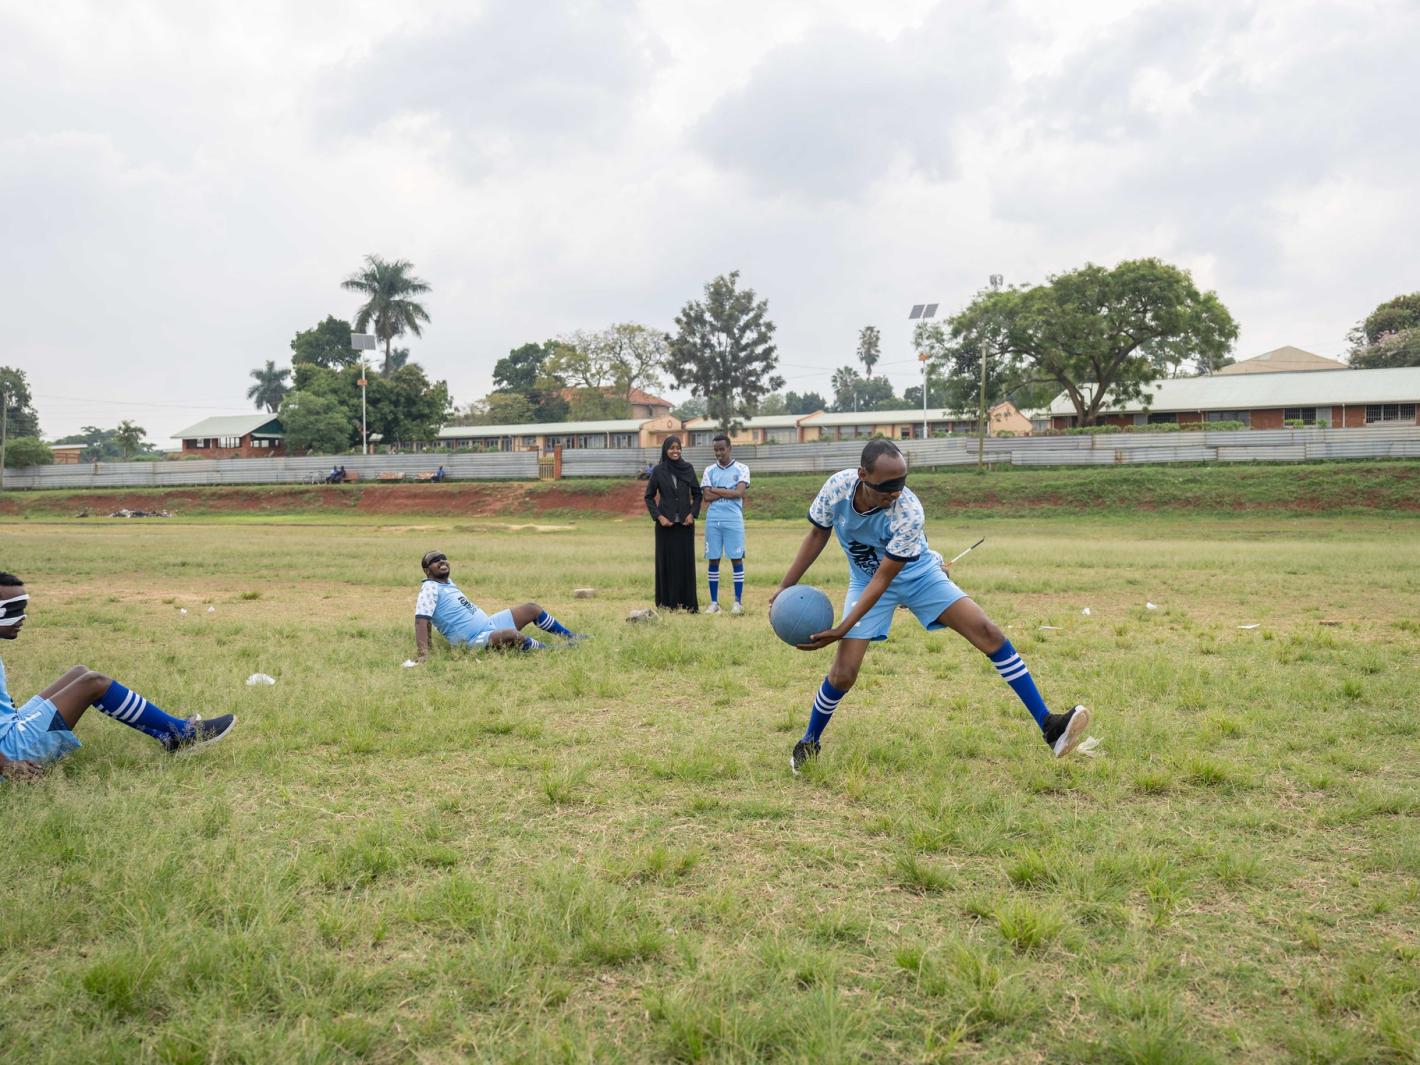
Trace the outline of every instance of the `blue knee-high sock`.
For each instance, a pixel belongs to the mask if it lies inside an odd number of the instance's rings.
[[[735,603],[740,603],[742,599],[742,595],[744,584],[744,565],[742,559],[732,559],[734,592]]]
[[[547,649],[548,645],[530,636],[523,636],[520,649],[524,651],[530,651],[543,650]]]
[[[537,627],[552,634],[562,636],[571,636],[573,633],[543,609],[534,622]]]
[[[708,581],[710,598],[712,603],[718,603],[719,577],[719,571],[720,563],[718,559],[708,561]]]
[[[826,676],[815,698],[803,741],[817,742],[830,721],[835,709],[846,693],[835,688]]]
[[[997,651],[988,655],[1000,675],[1015,692],[1038,725],[1043,729],[1049,711],[1035,684],[1027,667],[1008,638]]]
[[[116,681],[112,681],[101,697],[92,704],[106,715],[159,740],[172,736],[182,736],[188,734],[192,727],[189,722],[172,717],[137,693],[131,691]]]

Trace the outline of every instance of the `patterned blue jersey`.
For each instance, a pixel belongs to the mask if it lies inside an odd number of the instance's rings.
[[[7,682],[3,661],[0,661],[0,738],[9,733],[13,727],[15,712],[13,701],[8,691]]]
[[[457,586],[450,581],[444,582],[427,579],[422,582],[416,605],[415,618],[428,618],[436,629],[452,644],[466,644],[492,626],[489,616],[466,598]]]
[[[733,460],[728,466],[722,466],[717,462],[711,464],[704,469],[701,486],[728,489],[734,489],[742,483],[746,485],[750,484],[750,472],[746,464]],[[743,499],[719,499],[711,502],[706,513],[706,520],[720,523],[743,524]]]
[[[847,469],[833,475],[826,481],[809,509],[809,521],[822,528],[832,528],[850,563],[850,577],[856,581],[866,581],[874,575],[883,557],[905,562],[901,577],[914,576],[925,569],[939,564],[939,556],[929,550],[924,531],[925,515],[919,500],[910,489],[904,488],[891,507],[875,509],[859,514],[852,501],[859,480],[856,469]]]

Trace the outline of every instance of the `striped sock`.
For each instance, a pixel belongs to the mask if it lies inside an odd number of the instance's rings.
[[[1047,707],[1037,688],[1027,667],[1008,638],[998,650],[988,656],[1001,676],[1015,692],[1038,725],[1043,729],[1049,712]]]
[[[171,717],[140,695],[113,681],[101,697],[92,704],[106,715],[159,740],[172,736],[186,735],[192,728],[187,721]]]
[[[803,738],[804,741],[817,742],[830,721],[835,709],[846,693],[837,689],[831,684],[826,675],[815,698],[807,728]]]
[[[555,635],[571,637],[572,633],[553,617],[544,610],[539,615],[535,620],[534,624],[541,629]]]
[[[732,559],[734,592],[734,596],[736,603],[740,603],[742,599],[742,595],[744,584],[744,567],[743,560],[736,559]]]
[[[522,651],[529,651],[544,650],[548,648],[547,644],[541,642],[530,636],[524,636],[520,646]]]
[[[719,577],[719,573],[720,561],[716,559],[708,562],[708,579],[710,599],[712,603],[718,603]]]

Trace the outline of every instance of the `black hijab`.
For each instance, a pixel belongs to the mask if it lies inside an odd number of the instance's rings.
[[[681,445],[679,438],[675,436],[670,436],[663,442],[661,450],[661,464],[676,474],[680,479],[693,484],[695,480],[694,467],[687,461],[682,458],[673,461],[668,458],[668,452],[671,445]]]

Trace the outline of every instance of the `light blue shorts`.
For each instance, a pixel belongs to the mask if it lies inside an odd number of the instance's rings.
[[[489,627],[480,632],[468,641],[467,646],[477,648],[487,648],[490,637],[498,630],[517,628],[511,609],[504,609],[494,614],[489,617]]]
[[[0,750],[8,759],[47,762],[56,760],[81,746],[80,742],[70,730],[51,701],[36,694],[15,712],[0,711],[0,719],[9,718],[11,728],[0,737]]]
[[[885,640],[888,636],[897,606],[904,605],[913,612],[923,627],[930,631],[945,628],[938,620],[944,611],[966,595],[938,566],[926,566],[920,573],[905,580],[902,574],[895,578],[875,605],[844,637],[852,639]],[[868,579],[861,579],[854,571],[844,602],[844,617],[852,609],[867,588]]]
[[[727,557],[733,560],[743,559],[745,555],[745,531],[742,523],[726,523],[713,522],[705,524],[705,559],[715,560]]]

